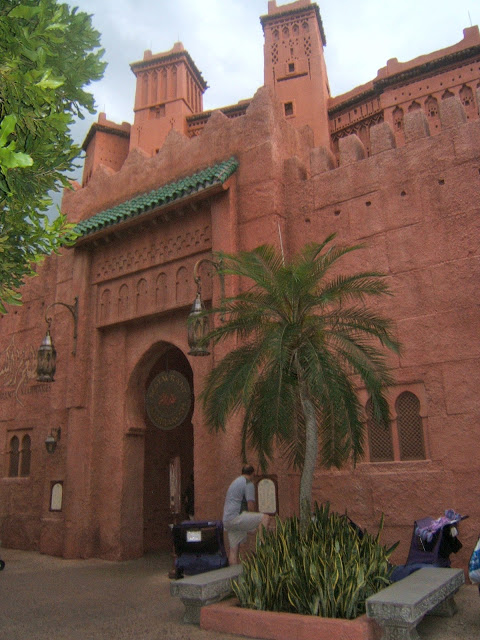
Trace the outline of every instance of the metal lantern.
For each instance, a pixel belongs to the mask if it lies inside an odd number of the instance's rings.
[[[37,382],[53,382],[56,369],[56,352],[49,329],[47,329],[47,332],[37,352]]]
[[[72,316],[74,322],[73,333],[73,344],[72,355],[76,356],[78,317],[78,297],[75,297],[73,305],[62,302],[56,302],[49,304],[45,311],[45,320],[47,324],[47,332],[37,352],[37,382],[53,382],[56,368],[56,352],[50,332],[52,318],[49,314],[50,309],[58,305],[62,306],[68,309]]]
[[[54,428],[44,441],[47,453],[52,454],[56,451],[57,444],[61,437],[61,428],[56,429]]]
[[[190,348],[189,355],[196,356],[207,356],[211,354],[204,345],[203,341],[209,330],[208,315],[205,314],[205,308],[201,296],[200,290],[197,290],[197,294],[193,303],[191,311],[188,317],[187,325],[188,329],[188,343]]]

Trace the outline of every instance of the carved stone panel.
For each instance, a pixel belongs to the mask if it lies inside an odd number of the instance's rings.
[[[101,245],[94,255],[92,267],[92,283],[99,283],[186,257],[193,254],[211,249],[211,232],[209,211],[198,213],[189,221],[186,216],[172,222],[159,225],[153,225],[139,233],[125,234],[109,244]]]

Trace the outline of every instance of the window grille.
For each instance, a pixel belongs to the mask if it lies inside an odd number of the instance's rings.
[[[9,465],[9,477],[17,477],[19,470],[19,440],[17,436],[13,436],[10,441],[10,448],[9,452],[10,456]]]
[[[397,417],[397,426],[400,448],[400,454],[401,460],[414,460],[425,459],[425,449],[424,445],[422,417],[420,415],[420,402],[416,395],[410,392],[406,391],[399,395],[396,401],[395,406]]]
[[[29,476],[30,472],[31,452],[31,439],[29,435],[25,435],[22,439],[22,443],[20,461],[20,475],[23,477]]]
[[[366,406],[367,422],[370,458],[370,462],[375,462],[394,461],[394,456],[392,440],[391,424],[385,425],[374,417],[371,399],[368,399]]]

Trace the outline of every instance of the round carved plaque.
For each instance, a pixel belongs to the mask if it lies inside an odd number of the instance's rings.
[[[191,391],[190,386],[186,378],[177,371],[172,370],[162,372],[153,379],[148,388],[146,395],[146,409],[148,416],[154,425],[163,430],[170,430],[181,424],[186,417],[191,407]]]

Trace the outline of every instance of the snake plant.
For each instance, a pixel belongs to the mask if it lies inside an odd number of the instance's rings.
[[[242,560],[243,573],[239,579],[233,582],[233,589],[242,607],[270,611],[279,611],[326,617],[352,619],[365,612],[365,602],[368,597],[388,585],[391,569],[389,558],[398,543],[389,548],[382,545],[379,540],[383,525],[383,514],[376,535],[357,530],[347,517],[330,511],[329,503],[321,506],[316,504],[307,528],[302,530],[297,516],[282,521],[277,517],[275,531],[264,530],[257,538],[255,552]]]

